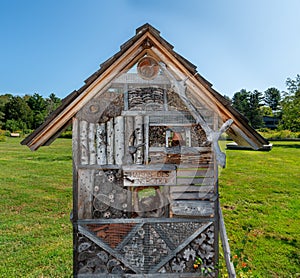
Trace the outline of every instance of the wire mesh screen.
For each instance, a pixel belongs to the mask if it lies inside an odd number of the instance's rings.
[[[80,228],[81,235],[78,246],[79,274],[92,273],[134,273],[139,274],[162,273],[195,273],[200,271],[195,265],[199,259],[206,269],[210,269],[211,277],[214,277],[214,269],[216,258],[215,249],[214,226],[213,222],[165,222],[149,223],[137,222],[85,225]]]

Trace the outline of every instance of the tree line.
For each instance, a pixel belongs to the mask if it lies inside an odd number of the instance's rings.
[[[295,79],[287,78],[286,83],[287,91],[281,92],[277,89],[272,87],[263,92],[257,90],[251,91],[243,89],[233,95],[232,99],[226,96],[225,97],[230,100],[232,106],[248,119],[249,123],[253,128],[258,129],[264,127],[264,116],[273,117],[279,121],[278,128],[284,130],[289,130],[293,132],[300,132],[300,75],[298,74]],[[46,99],[37,93],[32,95],[16,96],[9,94],[0,95],[0,129],[7,130],[12,132],[21,131],[25,133],[36,128],[43,123],[48,116],[61,104],[61,100],[53,92]]]
[[[264,117],[273,117],[278,123],[277,128],[283,130],[289,130],[293,132],[297,132],[300,131],[300,75],[298,74],[295,79],[287,78],[286,83],[287,91],[280,92],[277,88],[272,87],[263,92],[257,91],[259,90],[249,91],[243,89],[233,95],[232,99],[228,98],[231,102],[232,106],[247,118],[251,126],[256,129],[265,127]]]
[[[34,95],[26,95],[22,97],[9,94],[0,95],[0,129],[9,131],[13,132],[20,131],[24,133],[28,133],[31,130],[35,129],[44,122],[47,117],[61,104],[61,99],[57,97],[53,92],[46,99],[37,93],[32,94]]]

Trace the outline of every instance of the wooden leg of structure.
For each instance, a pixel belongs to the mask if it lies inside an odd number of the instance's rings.
[[[220,228],[219,228],[222,246],[227,270],[228,274],[230,278],[236,278],[236,275],[235,270],[233,264],[231,260],[231,256],[230,249],[229,245],[223,216],[220,204],[219,205],[219,222]]]

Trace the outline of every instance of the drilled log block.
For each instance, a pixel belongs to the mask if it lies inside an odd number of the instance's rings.
[[[79,170],[78,173],[78,187],[79,185],[78,192],[78,218],[81,219],[91,219],[92,217],[92,196],[94,180],[94,170]]]
[[[81,164],[86,165],[88,164],[88,138],[87,140],[88,134],[88,122],[84,121],[80,121],[80,158]]]
[[[95,124],[93,123],[89,123],[88,128],[88,137],[89,155],[89,165],[93,165],[96,164],[96,155],[95,138]]]
[[[97,124],[96,127],[96,137],[97,155],[97,164],[99,165],[103,165],[107,164],[106,147],[106,127],[104,123],[100,124]]]
[[[121,116],[119,116],[115,118],[115,122],[114,133],[115,134],[114,138],[115,142],[115,163],[119,165],[121,165],[123,161],[124,153],[124,118]]]
[[[112,117],[107,123],[107,164],[114,164],[114,121]]]
[[[214,206],[213,202],[205,201],[189,201],[183,200],[185,201],[175,201],[171,202],[170,207],[171,210],[174,216],[181,216],[200,217],[212,217],[214,213]]]
[[[144,141],[143,135],[144,137],[143,130],[143,116],[136,116],[135,119],[135,138],[136,136],[135,145],[137,146],[141,146],[137,148],[135,155],[135,164],[143,164],[144,156],[143,158],[144,153],[142,143],[143,145]]]

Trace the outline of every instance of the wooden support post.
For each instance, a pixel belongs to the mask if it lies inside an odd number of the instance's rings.
[[[107,164],[114,164],[114,121],[112,117],[107,123]]]
[[[88,142],[87,138],[88,128],[88,122],[83,120],[81,121],[80,122],[80,159],[81,164],[86,165],[87,165],[89,160],[88,157]]]
[[[121,165],[123,161],[124,153],[124,120],[123,116],[119,116],[115,118],[114,138],[115,142],[115,162],[117,165]]]
[[[101,123],[96,125],[96,137],[97,155],[97,164],[99,165],[103,165],[107,164],[106,149],[106,130],[105,123]]]
[[[236,275],[234,267],[232,262],[231,261],[231,256],[229,244],[224,221],[222,211],[219,203],[219,223],[220,233],[223,250],[225,260],[228,273],[229,277],[232,278],[236,278]]]
[[[95,138],[95,124],[93,123],[89,123],[88,130],[88,137],[89,155],[89,165],[95,165],[96,163],[96,155]]]

